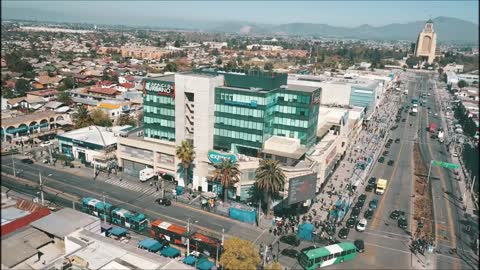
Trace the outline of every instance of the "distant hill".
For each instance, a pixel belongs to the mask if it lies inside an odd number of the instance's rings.
[[[195,30],[244,34],[282,34],[289,35],[363,39],[388,40],[407,40],[416,41],[418,34],[425,25],[425,21],[418,21],[401,24],[397,23],[380,26],[361,25],[357,27],[339,27],[326,24],[308,23],[292,23],[276,25],[270,24],[262,24],[247,22],[228,22],[206,21],[172,18],[168,18],[163,15],[156,17],[133,17],[118,21],[114,21],[119,17],[113,16],[107,16],[90,18],[74,14],[60,13],[42,10],[35,10],[23,8],[4,8],[2,12],[2,20],[11,19],[46,21],[87,23],[121,24],[135,26],[155,27],[176,29]],[[448,17],[438,17],[433,20],[439,42],[450,42],[478,44],[478,34],[479,26],[474,23],[459,19]]]

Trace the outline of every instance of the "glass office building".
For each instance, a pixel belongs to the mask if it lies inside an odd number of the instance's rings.
[[[225,86],[215,88],[215,95],[214,148],[220,150],[229,151],[250,156],[257,156],[261,150],[264,142],[273,135],[299,139],[304,146],[311,147],[316,141],[316,135],[320,97],[320,88],[303,86],[287,85],[287,74],[282,74],[257,71],[248,71],[233,73],[224,73],[225,79]]]
[[[143,103],[144,111],[144,136],[147,137],[175,142],[175,99],[174,75],[169,75],[167,76],[163,76],[157,79],[145,79],[144,84],[144,99]]]

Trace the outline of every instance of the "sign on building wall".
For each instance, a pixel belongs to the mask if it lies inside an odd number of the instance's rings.
[[[214,163],[212,164],[216,164],[223,163],[221,162],[225,159],[230,159],[233,164],[236,163],[237,159],[235,155],[234,154],[222,153],[216,151],[210,150],[207,155],[210,162]]]
[[[153,81],[145,80],[144,83],[144,92],[148,91],[151,92],[158,93],[156,94],[161,95],[173,97],[175,96],[175,84],[170,82],[157,81]]]
[[[300,202],[303,202],[310,199],[313,199],[315,196],[317,177],[317,173],[312,173],[310,174],[296,177],[289,179],[288,200],[289,205]]]

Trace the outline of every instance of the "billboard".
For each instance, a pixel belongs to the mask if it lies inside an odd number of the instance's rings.
[[[316,185],[317,181],[317,173],[310,173],[312,174],[304,175],[292,178],[289,180],[288,199],[288,203],[289,205],[300,202],[303,202],[307,200],[315,198]]]
[[[218,152],[219,151],[210,150],[207,155],[210,162],[214,163],[212,164],[216,164],[223,163],[221,162],[225,159],[230,159],[233,165],[234,164],[235,164],[237,160],[236,156],[234,154]]]
[[[175,96],[175,84],[171,82],[162,81],[158,80],[150,80],[146,79],[145,81],[144,79],[144,92],[152,92],[161,95],[173,97]]]

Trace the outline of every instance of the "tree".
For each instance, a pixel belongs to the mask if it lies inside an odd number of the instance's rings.
[[[265,70],[269,71],[273,70],[273,64],[271,62],[267,62],[266,64],[265,62],[264,69]]]
[[[66,89],[73,89],[75,85],[75,82],[73,77],[72,76],[68,76],[62,80],[62,84],[64,85]]]
[[[105,127],[111,127],[112,125],[112,121],[109,117],[108,114],[101,109],[99,108],[98,108],[93,111],[92,112],[91,116],[94,125]]]
[[[457,86],[461,89],[469,85],[467,83],[465,80],[460,80],[457,85],[459,85]]]
[[[176,40],[174,44],[174,48],[175,47],[179,48],[181,45],[180,46],[180,41],[178,40]]]
[[[250,242],[246,240],[241,239],[237,237],[232,237],[225,240],[225,244],[224,246],[225,250],[220,259],[220,264],[226,269],[234,270],[237,269],[256,269],[261,262],[258,249]]]
[[[222,63],[222,59],[221,58],[217,58],[216,63],[217,65],[221,65]]]
[[[440,68],[436,71],[438,71],[439,75],[442,75],[444,71],[442,68]]]
[[[271,200],[272,196],[276,195],[280,190],[283,190],[285,183],[285,175],[279,166],[279,160],[261,160],[259,166],[256,171],[256,183],[259,189],[262,190],[267,197],[266,204],[267,202],[267,216],[270,216],[271,212],[270,208]]]
[[[83,106],[78,106],[76,111],[73,115],[74,120],[75,124],[75,128],[82,128],[88,126],[89,126],[92,124],[92,120],[89,114],[89,111]]]
[[[238,163],[234,164],[230,159],[224,159],[221,163],[215,166],[216,168],[213,174],[213,179],[218,182],[220,182],[223,187],[224,197],[224,202],[227,202],[227,197],[228,189],[233,186],[233,184],[240,181],[239,177],[241,173],[238,166]]]
[[[15,90],[22,96],[27,92],[31,90],[30,87],[30,85],[28,81],[24,79],[18,79],[15,83]]]
[[[416,57],[411,57],[406,60],[406,64],[407,64],[409,68],[413,68],[413,66],[417,65],[420,60],[420,58]]]
[[[137,117],[136,118],[138,125],[139,126],[143,126],[143,123],[144,115],[143,111],[141,111],[137,113]]]
[[[265,267],[266,270],[281,270],[283,269],[282,265],[278,262],[274,262],[270,264]]]
[[[57,97],[57,101],[62,103],[66,105],[72,104],[71,103],[72,101],[70,93],[67,91],[63,91],[62,93],[61,91]]]
[[[176,154],[177,158],[179,158],[182,164],[184,173],[184,177],[185,185],[190,182],[189,181],[189,175],[188,173],[190,169],[190,166],[193,162],[195,158],[195,152],[193,147],[190,143],[190,142],[185,140],[181,142],[181,145],[177,146],[176,150]]]
[[[135,118],[127,114],[123,114],[119,116],[117,120],[117,125],[121,126],[125,125],[136,126],[137,122]]]
[[[172,62],[169,62],[165,67],[164,71],[169,72],[175,72],[177,71],[177,67],[176,63]]]

